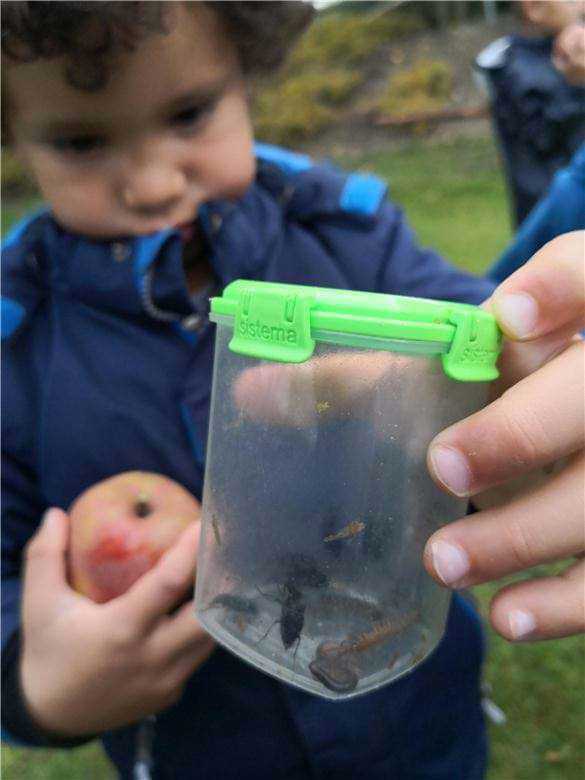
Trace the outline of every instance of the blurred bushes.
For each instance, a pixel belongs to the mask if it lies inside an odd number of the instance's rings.
[[[451,100],[453,88],[453,72],[451,66],[443,61],[421,60],[410,68],[394,75],[389,80],[387,89],[377,104],[377,108],[383,115],[399,118],[415,113],[435,110],[445,107]]]
[[[269,82],[259,85],[253,109],[254,126],[260,140],[279,144],[288,145],[311,138],[336,120],[341,108],[350,100],[355,89],[361,85],[368,75],[364,71],[366,60],[385,44],[397,39],[403,39],[423,28],[420,17],[404,12],[393,12],[389,14],[344,14],[328,13],[318,17],[291,55],[285,67]]]
[[[361,81],[360,75],[347,70],[339,69],[328,71],[313,71],[301,72],[286,79],[282,83],[264,87],[259,93],[255,101],[254,118],[255,130],[261,140],[280,144],[290,144],[314,136],[335,119],[336,113],[335,108],[346,102],[354,89]]]
[[[289,70],[311,67],[338,67],[340,63],[351,66],[363,63],[378,47],[392,40],[408,36],[422,29],[422,23],[419,17],[409,14],[395,12],[391,15],[381,16],[377,14],[365,15],[359,14],[347,16],[329,15],[317,19],[294,51],[289,62]]]

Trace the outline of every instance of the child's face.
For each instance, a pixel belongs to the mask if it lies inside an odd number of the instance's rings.
[[[154,35],[112,62],[110,79],[103,90],[93,93],[79,90],[66,83],[63,59],[41,60],[26,64],[10,64],[5,70],[8,97],[11,107],[11,134],[16,152],[30,169],[59,222],[69,230],[99,239],[145,234],[193,220],[204,200],[241,197],[252,181],[255,171],[251,128],[245,87],[234,50],[212,12],[200,3],[175,5],[169,35]]]
[[[522,10],[525,17],[528,21],[543,32],[555,35],[568,26],[582,20],[585,15],[585,2],[581,0],[522,0]]]

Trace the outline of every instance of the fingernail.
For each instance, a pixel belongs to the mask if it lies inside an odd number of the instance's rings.
[[[463,579],[468,574],[470,567],[468,556],[464,550],[460,547],[447,542],[439,540],[431,543],[431,551],[433,567],[439,577],[445,585],[451,586]]]
[[[511,636],[515,640],[523,639],[524,638],[533,632],[536,627],[536,622],[534,616],[529,612],[522,610],[513,610],[508,613],[508,618]]]
[[[513,293],[494,297],[493,305],[497,319],[505,332],[516,338],[526,338],[534,333],[538,318],[538,306],[533,297],[525,293]]]
[[[442,445],[435,445],[431,447],[430,456],[431,463],[436,476],[447,488],[457,496],[463,497],[469,495],[471,482],[471,474],[465,457],[456,449]]]
[[[52,529],[58,521],[60,510],[53,507],[46,510],[43,516],[42,521],[42,525],[47,528]]]

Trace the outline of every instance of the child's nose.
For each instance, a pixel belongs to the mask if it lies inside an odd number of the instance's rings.
[[[130,209],[148,214],[163,214],[168,211],[178,202],[185,192],[186,184],[186,177],[180,170],[173,168],[151,166],[134,172],[124,183],[122,190],[123,203]]]

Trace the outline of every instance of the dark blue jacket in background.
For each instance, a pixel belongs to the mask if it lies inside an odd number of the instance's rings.
[[[503,157],[508,183],[511,193],[516,226],[520,225],[541,197],[546,193],[556,172],[567,164],[585,139],[585,88],[570,85],[554,66],[551,59],[553,38],[529,38],[511,35],[507,40],[500,39],[492,44],[477,57],[476,64],[479,70],[487,76],[491,98],[492,114]]]
[[[37,527],[45,507],[68,507],[76,496],[96,482],[123,471],[137,469],[165,473],[201,498],[213,355],[213,326],[193,331],[193,307],[186,288],[180,235],[173,230],[119,242],[94,241],[63,231],[46,212],[12,231],[3,254],[3,535],[2,642],[8,642],[18,629],[23,547]],[[378,691],[344,703],[328,702],[277,682],[219,648],[191,679],[180,702],[158,716],[154,742],[155,777],[208,780],[301,778],[429,780],[479,780],[485,766],[485,740],[479,686],[482,645],[479,619],[459,596],[453,602],[446,637],[431,658],[410,675]],[[259,147],[259,172],[255,183],[240,201],[207,203],[200,215],[211,262],[220,287],[239,277],[478,302],[490,294],[493,284],[449,267],[434,253],[418,247],[398,208],[383,199],[385,188],[375,177],[346,174],[272,147]],[[104,735],[105,747],[124,778],[131,778],[137,729],[130,727]]]
[[[523,223],[509,246],[487,275],[498,284],[527,262],[537,251],[554,238],[562,234],[578,230],[585,230],[585,144],[583,144],[573,158],[568,166],[557,173],[549,190],[537,204]]]

